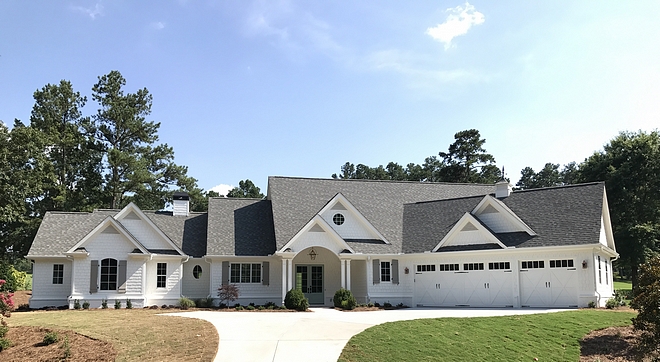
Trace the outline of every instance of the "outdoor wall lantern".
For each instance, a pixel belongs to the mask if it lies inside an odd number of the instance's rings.
[[[313,248],[309,253],[308,255],[310,256],[311,260],[315,260],[315,259],[317,255],[317,254],[314,250]]]
[[[409,274],[409,268],[407,267],[404,268],[404,273],[407,274]]]
[[[588,264],[587,260],[583,260],[582,263],[583,270],[584,269],[586,269],[588,265]]]

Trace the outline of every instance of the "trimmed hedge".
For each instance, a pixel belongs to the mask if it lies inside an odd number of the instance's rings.
[[[285,297],[285,305],[287,309],[292,309],[300,311],[306,311],[309,306],[309,302],[300,289],[293,289],[288,291]]]

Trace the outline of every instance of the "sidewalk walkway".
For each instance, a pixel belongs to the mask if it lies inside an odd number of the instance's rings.
[[[417,308],[383,311],[343,312],[328,308],[312,308],[312,312],[303,313],[253,312],[233,312],[201,311],[177,313],[168,313],[167,315],[202,319],[211,322],[217,330],[220,338],[219,347],[215,361],[265,361],[282,362],[304,361],[333,362],[337,360],[349,339],[367,328],[386,322],[427,318],[464,317],[484,317],[544,313],[562,311],[558,309],[441,309]]]

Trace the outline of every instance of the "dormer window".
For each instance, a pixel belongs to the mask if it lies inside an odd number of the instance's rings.
[[[338,226],[342,225],[345,221],[345,217],[340,213],[336,213],[335,215],[334,213],[333,220],[334,224],[338,225]]]

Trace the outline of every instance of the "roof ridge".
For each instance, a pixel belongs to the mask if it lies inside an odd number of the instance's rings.
[[[476,186],[490,186],[494,187],[496,184],[466,183],[442,182],[420,181],[398,180],[382,180],[360,179],[349,179],[312,177],[279,176],[269,176],[268,179],[283,179],[306,180],[326,181],[349,182],[361,182],[384,183],[396,183],[409,184],[432,185],[453,185]]]
[[[511,194],[526,192],[543,191],[557,189],[569,188],[578,187],[582,187],[598,185],[603,185],[606,183],[603,181],[594,181],[596,182],[591,182],[575,184],[563,185],[546,187],[529,189],[515,190]]]
[[[493,195],[491,192],[487,194],[470,196],[460,197],[451,198],[445,199],[429,200],[416,202],[408,203],[404,203],[404,205],[412,205],[429,203],[440,202],[450,201],[461,200],[465,200],[475,198],[483,199],[485,196],[489,195]]]

